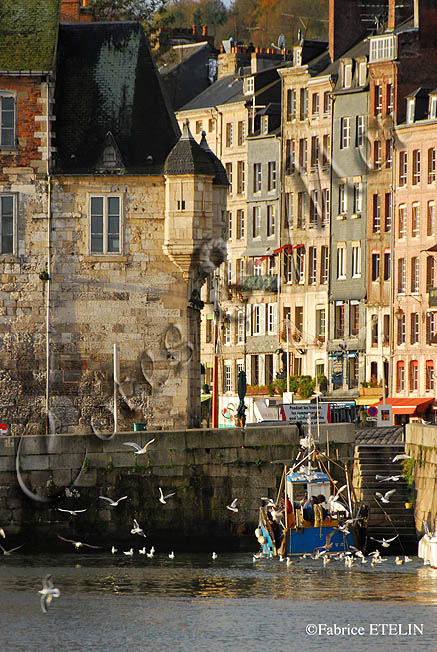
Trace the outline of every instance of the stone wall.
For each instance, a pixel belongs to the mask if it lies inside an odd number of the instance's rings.
[[[437,428],[433,426],[428,426],[417,423],[412,423],[406,425],[406,436],[405,445],[406,453],[412,457],[413,486],[415,491],[415,519],[417,532],[422,532],[423,521],[427,521],[429,526],[433,526],[437,518]]]
[[[0,438],[0,525],[5,529],[9,543],[21,542],[44,549],[61,545],[56,535],[109,547],[115,542],[123,545],[148,544],[158,540],[179,549],[183,546],[201,547],[218,543],[236,548],[253,543],[261,496],[276,497],[284,463],[289,462],[300,444],[295,426],[263,428],[140,432],[112,435],[81,435],[27,436],[22,438],[17,463],[18,437],[4,436]],[[336,424],[331,426],[321,426],[321,449],[329,432],[331,454],[342,460],[353,458],[354,431],[350,424]],[[145,455],[134,455],[133,448],[122,445],[129,440],[142,445],[155,438]],[[133,517],[137,519],[148,536],[145,540],[130,535]],[[102,495],[117,499],[127,494],[127,498],[113,509],[101,499]],[[176,493],[164,506],[159,501],[159,486],[165,493]],[[225,509],[234,498],[238,498],[238,514]],[[75,517],[57,509],[88,509]],[[18,486],[19,475],[26,493]]]

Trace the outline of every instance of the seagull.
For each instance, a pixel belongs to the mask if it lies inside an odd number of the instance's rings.
[[[391,542],[395,540],[400,535],[396,535],[396,536],[392,538],[387,540],[384,537],[382,540],[378,540],[372,537],[368,537],[371,539],[381,544],[383,547],[388,548]]]
[[[153,546],[149,553],[146,553],[148,558],[153,558],[154,554],[154,551]]]
[[[129,548],[131,549],[128,551],[123,551],[123,554],[127,556],[133,556],[134,550],[133,552],[133,548]]]
[[[216,552],[213,552],[212,555],[212,559],[215,560],[216,560],[218,556]]]
[[[152,439],[143,447],[139,446],[137,443],[133,442],[124,442],[123,445],[131,446],[131,447],[135,448],[135,454],[139,455],[142,454],[146,453],[148,446],[153,443],[156,439]]]
[[[397,565],[401,565],[405,562],[404,561],[401,557],[397,556],[396,556],[395,560],[395,564]]]
[[[119,502],[127,498],[127,496],[124,496],[119,499],[116,501],[115,501],[110,498],[102,496],[99,496],[99,498],[103,499],[109,502],[110,503],[110,507],[114,507],[118,506]]]
[[[155,553],[155,549],[153,545],[150,551],[151,554],[153,555]]]
[[[393,476],[386,476],[376,475],[376,480],[378,480],[380,482],[393,481],[397,481],[402,477],[401,475]]]
[[[392,463],[394,463],[400,460],[411,459],[412,456],[411,456],[407,454],[398,454],[392,459]]]
[[[265,497],[261,497],[261,500],[266,502],[266,507],[275,507],[276,505],[276,504],[272,499]]]
[[[286,563],[287,567],[294,563],[289,556],[288,558],[287,556],[287,560]]]
[[[238,507],[237,509],[236,504],[238,500],[238,498],[236,498],[232,501],[231,505],[227,505],[226,508],[234,512],[238,512]]]
[[[146,549],[144,546],[143,548],[138,550],[139,554],[145,555],[146,553]]]
[[[65,512],[71,514],[72,516],[76,516],[79,513],[86,512],[87,510],[88,509],[75,510],[71,510],[59,508],[57,508],[58,511]]]
[[[175,557],[173,550],[169,555],[168,554],[169,559],[173,560]]]
[[[413,560],[412,558],[406,555],[404,557],[404,561],[405,563],[412,562]]]
[[[352,568],[354,564],[354,560],[353,556],[347,555],[346,555],[344,560],[345,562],[345,567],[348,568]]]
[[[49,573],[45,577],[43,581],[43,589],[37,592],[41,595],[41,608],[43,613],[48,613],[48,608],[54,596],[55,597],[59,597],[61,594],[59,589],[54,587],[52,577]]]
[[[375,495],[380,499],[382,503],[389,503],[389,497],[395,493],[397,491],[394,489],[385,493],[384,495],[379,492],[376,492]]]
[[[115,554],[117,551],[118,550],[114,547],[116,546],[112,546],[111,551],[112,554]]]
[[[144,533],[143,529],[141,529],[136,519],[133,519],[133,529],[131,530],[131,534],[138,534],[144,537],[148,536]]]
[[[11,549],[9,550],[4,549],[4,547],[0,545],[1,550],[2,550],[4,555],[8,556],[12,554],[15,551],[19,549],[25,545],[23,544],[19,546]]]
[[[159,500],[162,504],[166,504],[166,500],[172,496],[176,495],[175,494],[175,492],[168,494],[164,496],[162,490],[160,486],[159,488],[160,496]]]
[[[6,538],[6,536],[5,532],[3,528],[0,528],[0,535],[2,538]]]
[[[76,541],[65,538],[59,535],[57,535],[58,538],[63,541],[68,542],[73,544],[77,551],[80,547],[88,547],[94,549],[99,549],[100,547],[101,546],[96,546],[80,542],[81,541]]]

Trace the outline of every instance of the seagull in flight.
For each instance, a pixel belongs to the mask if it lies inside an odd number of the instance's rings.
[[[51,574],[45,576],[43,583],[43,589],[37,592],[42,595],[40,600],[42,612],[47,614],[48,608],[53,598],[54,597],[58,598],[61,594],[59,589],[54,587],[54,586]]]
[[[131,530],[131,534],[138,534],[144,537],[148,536],[144,533],[144,532],[142,528],[140,528],[138,521],[135,519],[133,519],[133,527]]]
[[[151,440],[143,447],[139,446],[137,443],[133,442],[123,442],[123,445],[132,446],[135,450],[135,454],[139,455],[142,454],[146,453],[147,451],[148,446],[154,442],[155,438]]]
[[[378,480],[380,482],[393,481],[397,481],[402,477],[401,475],[393,476],[386,476],[376,475],[376,480]]]
[[[383,547],[388,548],[391,542],[395,540],[400,535],[396,535],[396,536],[392,538],[387,540],[384,538],[381,540],[376,539],[372,537],[368,537],[371,539],[381,544]]]
[[[227,505],[226,508],[234,512],[238,512],[238,507],[237,509],[236,504],[238,500],[238,498],[235,498],[231,503],[231,505]]]
[[[149,553],[146,553],[148,558],[153,558],[154,554],[155,551],[153,547],[152,548]]]
[[[4,555],[7,556],[11,555],[13,552],[19,549],[25,545],[23,544],[20,545],[20,546],[7,550],[2,546],[0,545],[1,550],[2,550]]]
[[[114,547],[116,546],[112,546],[111,551],[112,554],[115,554],[117,551],[118,550]]]
[[[146,549],[144,546],[143,548],[138,550],[139,554],[145,555],[146,553]]]
[[[375,495],[380,499],[382,503],[389,503],[389,497],[393,495],[396,491],[394,488],[393,490],[387,491],[384,495],[379,492],[376,492]]]
[[[173,560],[175,557],[173,550],[169,555],[168,554],[169,559]]]
[[[57,508],[58,511],[65,512],[70,514],[73,516],[75,516],[79,513],[86,512],[87,510],[88,509],[73,510],[63,509],[61,508]]]
[[[100,496],[98,497],[109,502],[110,503],[110,507],[114,507],[118,506],[119,502],[125,499],[127,499],[127,496],[124,496],[119,499],[116,501],[115,501],[108,497]]]
[[[168,494],[164,496],[162,490],[160,486],[159,488],[160,496],[159,500],[162,504],[166,504],[167,499],[175,495],[175,492]]]
[[[394,463],[400,460],[411,459],[411,456],[407,454],[398,454],[392,459],[392,463]]]
[[[5,532],[3,528],[0,528],[0,535],[2,538],[6,538],[6,536]]]
[[[78,541],[71,540],[67,538],[65,538],[59,535],[57,535],[58,538],[63,541],[68,542],[73,544],[73,545],[76,549],[77,550],[82,547],[87,547],[93,549],[100,549],[100,546],[96,546],[88,544]]]

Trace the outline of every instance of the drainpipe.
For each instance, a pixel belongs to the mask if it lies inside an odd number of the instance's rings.
[[[46,405],[46,435],[49,435],[50,386],[50,301],[51,279],[51,235],[52,193],[51,164],[50,137],[50,79],[47,75],[46,84],[46,128],[47,150],[47,260],[46,301],[46,395],[45,399]]]

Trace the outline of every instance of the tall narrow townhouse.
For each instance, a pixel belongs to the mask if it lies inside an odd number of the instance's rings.
[[[422,415],[436,395],[435,373],[437,361],[437,350],[436,237],[437,233],[436,218],[437,91],[420,87],[406,97],[406,121],[396,126],[397,160],[395,186],[395,198],[394,267],[395,281],[393,306],[394,324],[394,344],[393,353],[394,383],[391,395],[396,398],[407,398],[411,414]],[[393,411],[398,422],[402,419],[398,407],[394,404]]]
[[[267,385],[274,380],[278,371],[278,336],[279,290],[280,214],[281,107],[280,103],[271,103],[264,108],[259,109],[256,116],[255,133],[248,140],[247,248],[244,252],[244,258],[237,262],[237,290],[245,302],[246,312],[246,371],[250,385]],[[240,337],[244,337],[244,330],[240,327]]]
[[[331,75],[324,72],[330,62],[327,43],[305,41],[294,47],[294,65],[281,70],[283,85],[282,137],[282,175],[283,195],[282,199],[283,217],[281,225],[281,250],[278,256],[282,277],[280,297],[280,314],[281,346],[285,351],[288,328],[290,373],[296,375],[307,374],[313,376],[327,374],[327,332],[330,182],[331,95],[332,87]]]
[[[221,267],[218,291],[220,312],[219,336],[220,344],[219,395],[236,393],[238,371],[246,366],[246,339],[251,333],[251,308],[246,308],[253,291],[249,287],[251,281],[245,281],[247,289],[243,294],[238,288],[244,278],[255,275],[247,254],[249,221],[247,204],[248,196],[248,136],[258,132],[260,121],[258,112],[271,103],[279,103],[281,89],[280,80],[276,67],[282,63],[283,57],[271,51],[257,50],[252,52],[245,48],[234,46],[229,53],[220,53],[218,63],[218,80],[176,114],[178,121],[189,119],[197,139],[205,131],[211,148],[225,167],[228,183],[225,238],[223,244],[227,251],[227,262]],[[202,295],[206,305],[202,314],[202,362],[206,373],[205,381],[209,386],[212,381],[213,357],[217,348],[214,342],[214,303],[213,282],[211,277]],[[260,301],[259,292],[255,292],[256,301]]]
[[[378,32],[369,37],[369,75],[368,182],[367,315],[367,354],[365,380],[385,385],[389,394],[394,390],[396,383],[393,364],[397,335],[397,325],[393,317],[393,295],[396,283],[393,261],[395,239],[394,218],[394,203],[398,201],[394,194],[395,182],[394,159],[400,165],[406,165],[405,148],[397,139],[394,127],[405,120],[405,97],[414,91],[419,84],[433,88],[435,83],[435,67],[437,52],[434,36],[437,22],[437,6],[429,0],[418,0],[399,3],[394,0],[388,0],[388,20]],[[421,159],[418,153],[414,163],[420,171]]]
[[[364,381],[365,369],[366,324],[365,317],[366,282],[367,217],[367,136],[368,90],[367,66],[368,40],[362,40],[339,59],[338,75],[333,94],[332,169],[332,207],[330,249],[331,253],[329,293],[330,309],[330,334],[328,347],[330,364],[329,379],[331,393],[355,396],[358,392],[359,383]]]

